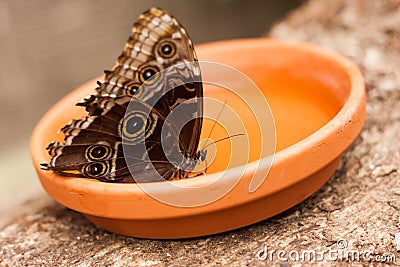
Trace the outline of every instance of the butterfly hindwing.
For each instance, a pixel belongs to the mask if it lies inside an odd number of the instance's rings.
[[[53,142],[47,148],[52,159],[45,167],[62,175],[94,178],[104,181],[134,182],[134,179],[143,182],[151,182],[161,180],[155,173],[150,175],[153,165],[163,179],[170,179],[174,166],[167,160],[175,158],[177,163],[180,154],[178,134],[173,127],[165,123],[165,118],[144,102],[139,100],[126,97],[117,98],[108,96],[94,98],[90,97],[78,104],[89,110],[89,115],[79,120],[73,120],[61,129],[65,136],[65,143]],[[165,150],[162,146],[160,133],[162,127],[166,127],[166,137],[163,141],[170,149]],[[128,111],[128,105],[134,109]],[[133,180],[131,173],[136,174]],[[169,153],[167,158],[165,153]]]

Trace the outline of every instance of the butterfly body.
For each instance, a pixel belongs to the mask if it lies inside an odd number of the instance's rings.
[[[203,94],[200,71],[192,43],[186,32],[176,19],[161,9],[153,8],[141,15],[138,21],[134,25],[132,33],[116,63],[110,71],[105,71],[104,81],[99,83],[95,93],[77,104],[85,108],[88,113],[84,118],[72,121],[60,130],[65,134],[65,143],[53,142],[47,148],[51,158],[49,163],[42,164],[43,168],[67,176],[92,178],[109,182],[153,182],[166,180],[187,178],[196,166],[205,159],[205,151],[198,151],[202,120],[203,105],[202,98]]]

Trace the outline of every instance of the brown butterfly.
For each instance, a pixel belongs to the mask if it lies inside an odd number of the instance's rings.
[[[41,164],[43,169],[50,170],[62,175],[68,176],[94,178],[105,182],[150,182],[175,179],[187,178],[200,161],[205,159],[206,151],[197,151],[202,125],[203,103],[202,99],[203,93],[200,70],[192,43],[185,30],[178,21],[164,10],[157,8],[152,8],[142,14],[133,26],[132,33],[116,63],[110,71],[105,71],[104,83],[99,82],[95,93],[76,105],[85,107],[89,115],[79,120],[73,120],[61,129],[65,136],[65,143],[53,142],[46,148],[51,156],[50,162]],[[172,112],[178,106],[184,108],[178,112]]]

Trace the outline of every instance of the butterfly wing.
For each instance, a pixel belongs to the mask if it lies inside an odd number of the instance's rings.
[[[143,182],[150,182],[160,180],[150,170],[152,165],[164,179],[172,178],[181,159],[179,156],[181,152],[189,159],[195,159],[202,123],[202,87],[200,71],[192,43],[186,32],[176,19],[161,9],[153,8],[141,15],[134,27],[122,53],[111,71],[107,71],[104,80],[96,89],[98,93],[77,104],[85,107],[89,115],[80,120],[74,120],[61,130],[65,135],[65,143],[53,142],[47,148],[52,160],[43,167],[63,175],[94,178],[104,181],[133,182],[131,174]],[[148,114],[147,118],[140,116],[136,117],[135,125],[143,126],[143,132],[135,138],[135,142],[128,141],[128,146],[123,147],[124,129],[135,130],[124,122],[129,121],[129,113]],[[184,102],[184,111],[178,116],[172,116],[172,123],[167,123],[168,140],[167,151],[163,150],[161,143],[161,128],[171,111]],[[125,158],[124,149],[129,151],[129,160]],[[145,144],[145,149],[138,149],[141,144]],[[144,158],[144,151],[148,157]]]

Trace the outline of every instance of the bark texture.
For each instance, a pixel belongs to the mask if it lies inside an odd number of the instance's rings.
[[[354,60],[365,74],[367,89],[367,119],[364,129],[359,137],[343,156],[341,166],[325,186],[304,202],[273,218],[245,228],[214,236],[176,241],[143,240],[116,235],[95,227],[81,215],[52,202],[44,195],[36,196],[23,204],[25,212],[17,217],[0,231],[0,266],[12,266],[28,264],[37,265],[105,266],[196,265],[225,265],[316,264],[326,266],[346,265],[345,260],[332,261],[327,253],[323,261],[293,261],[283,262],[274,255],[273,259],[259,260],[256,255],[267,245],[268,249],[292,251],[313,250],[318,251],[338,249],[346,241],[347,246],[344,251],[371,252],[370,263],[362,257],[356,264],[376,264],[379,256],[393,257],[379,260],[393,263],[395,256],[400,263],[400,254],[396,250],[395,236],[400,230],[400,84],[400,1],[392,0],[374,1],[354,0],[314,0],[308,2],[272,28],[269,35],[276,38],[313,42],[338,51]],[[297,253],[291,253],[295,259]]]

